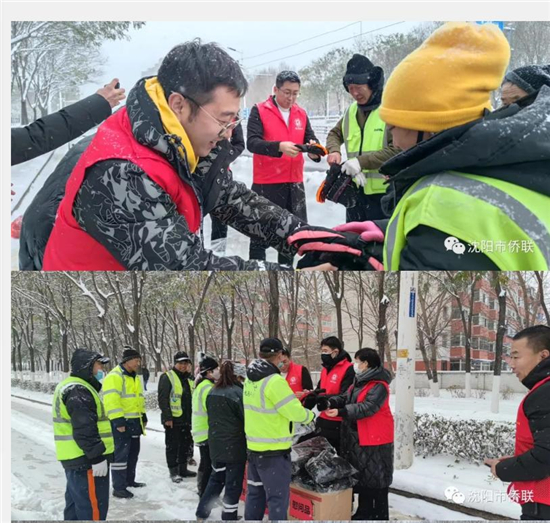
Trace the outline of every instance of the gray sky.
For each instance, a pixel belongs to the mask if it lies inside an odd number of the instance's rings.
[[[141,30],[130,30],[131,41],[107,41],[102,48],[102,54],[108,60],[103,68],[105,74],[97,79],[97,83],[85,85],[82,90],[82,96],[92,93],[116,75],[121,81],[122,86],[128,89],[132,87],[146,69],[152,67],[176,45],[198,36],[206,42],[214,41],[226,48],[230,46],[243,53],[245,69],[249,73],[258,71],[261,64],[275,60],[271,65],[276,66],[282,61],[297,69],[304,66],[317,57],[321,56],[332,48],[343,46],[350,47],[355,43],[353,39],[338,43],[330,44],[350,37],[371,31],[375,34],[389,34],[395,32],[407,32],[421,22],[404,22],[382,30],[376,30],[397,22],[397,20],[387,21],[355,23],[347,28],[338,30],[354,22],[262,22],[148,22]],[[335,31],[330,33],[276,52],[253,58],[256,55],[291,45],[330,31]],[[324,45],[325,47],[290,58],[285,58]],[[242,54],[229,51],[231,55],[240,60]]]

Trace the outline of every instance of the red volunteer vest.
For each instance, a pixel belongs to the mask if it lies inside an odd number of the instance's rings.
[[[548,478],[536,481],[517,481],[510,484],[508,488],[508,495],[512,501],[516,502],[522,505],[528,502],[532,502],[550,505],[550,474]],[[532,392],[550,380],[549,376],[534,386],[525,397],[519,407],[516,424],[515,456],[521,455],[534,447],[534,442],[533,435],[529,426],[528,419],[525,414],[523,406],[526,399]]]
[[[294,393],[303,391],[302,378],[302,372],[303,366],[296,364],[291,360],[286,378],[286,380]]]
[[[382,408],[374,415],[357,421],[359,440],[360,446],[373,446],[393,443],[394,439],[394,420],[389,405],[389,396],[390,392],[388,384],[382,381],[370,381],[361,391],[357,399],[357,403],[361,403],[365,398],[370,390],[377,384],[383,384],[386,388],[388,394]]]
[[[264,102],[257,105],[264,132],[263,139],[267,141],[288,141],[298,144],[304,144],[307,116],[304,110],[295,104],[291,107],[288,127],[279,110],[271,97]],[[303,173],[304,159],[301,153],[293,159],[285,155],[279,158],[270,157],[265,155],[253,154],[253,182],[259,184],[292,183],[303,182]]]
[[[333,367],[329,374],[326,368],[323,367],[320,380],[320,389],[326,389],[326,395],[335,395],[341,393],[341,385],[346,372],[349,367],[353,365],[349,360],[342,360]],[[342,421],[342,417],[339,416],[331,418],[327,416],[324,410],[320,415],[321,418],[334,421]]]
[[[111,159],[127,160],[138,166],[155,182],[167,192],[176,205],[178,212],[184,216],[191,231],[195,232],[199,229],[201,213],[197,199],[192,188],[181,180],[177,173],[167,160],[151,149],[138,143],[134,138],[126,108],[122,108],[106,120],[99,128],[94,138],[77,163],[67,183],[65,195],[60,204],[54,226],[45,250],[43,269],[50,271],[66,270],[73,271],[106,270],[127,270],[106,248],[81,229],[72,212],[75,198],[84,180],[86,169],[99,162]]]

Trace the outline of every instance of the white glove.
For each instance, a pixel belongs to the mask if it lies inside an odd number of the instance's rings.
[[[92,464],[92,466],[93,476],[98,477],[102,477],[107,476],[108,472],[108,462],[109,461],[105,460],[101,462],[96,464]]]
[[[362,170],[358,158],[354,158],[346,161],[341,168],[342,172],[352,177],[354,177],[361,173]]]
[[[357,182],[359,186],[363,187],[366,182],[366,178],[362,171],[359,161],[356,157],[352,159],[347,161],[343,164],[341,169],[343,173],[351,177]]]

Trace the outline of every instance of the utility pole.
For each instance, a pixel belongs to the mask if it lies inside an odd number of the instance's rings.
[[[415,369],[417,333],[417,309],[418,273],[410,271],[401,271],[400,276],[400,286],[398,320],[396,386],[395,392],[396,396],[395,429],[395,459],[396,469],[406,469],[412,466],[414,455],[413,435],[415,426],[414,413]]]

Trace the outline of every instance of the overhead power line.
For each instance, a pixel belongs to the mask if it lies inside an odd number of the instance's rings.
[[[298,53],[277,59],[266,62],[249,67],[249,69],[252,69],[264,66],[273,63],[282,61],[291,58],[305,54],[309,52],[313,51],[336,44],[347,41],[351,39],[357,38],[358,35],[353,35],[353,36],[340,40],[332,42]],[[406,23],[403,21],[393,23],[373,30],[362,33],[364,35],[376,32],[391,27],[401,24]]]
[[[279,48],[259,54],[248,57],[243,58],[243,60],[247,60],[256,58],[282,50],[295,46],[300,44],[320,37],[329,34],[340,31],[361,22],[353,22],[337,29],[332,30],[321,34],[319,34],[292,44]]]

